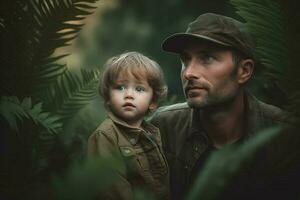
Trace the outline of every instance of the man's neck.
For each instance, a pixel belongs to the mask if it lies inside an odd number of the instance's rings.
[[[231,102],[221,106],[213,108],[203,109],[200,117],[201,123],[208,134],[209,138],[212,140],[213,144],[216,148],[220,148],[226,144],[234,143],[236,141],[242,136],[242,132],[244,127],[244,96],[243,92],[240,92],[235,99]]]

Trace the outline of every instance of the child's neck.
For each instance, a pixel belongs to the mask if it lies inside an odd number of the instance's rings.
[[[141,126],[143,119],[139,119],[139,120],[130,121],[126,121],[128,125],[129,124],[131,126],[139,128],[141,128]]]

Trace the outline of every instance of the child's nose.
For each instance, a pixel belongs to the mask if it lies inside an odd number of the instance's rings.
[[[133,99],[134,98],[133,94],[133,90],[129,88],[129,90],[128,88],[125,92],[125,98]]]

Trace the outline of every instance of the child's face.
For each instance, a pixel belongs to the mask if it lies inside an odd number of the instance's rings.
[[[107,102],[112,112],[117,116],[126,122],[130,125],[139,127],[145,115],[148,110],[150,105],[154,104],[152,101],[153,93],[153,89],[149,85],[147,81],[135,79],[131,74],[126,76],[119,76],[114,85],[110,86],[109,92],[110,98],[108,102]]]

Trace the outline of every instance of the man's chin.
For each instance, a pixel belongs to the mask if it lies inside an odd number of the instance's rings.
[[[205,102],[202,100],[201,102],[198,98],[198,100],[192,98],[188,98],[187,101],[188,106],[192,108],[202,108],[206,106]]]

